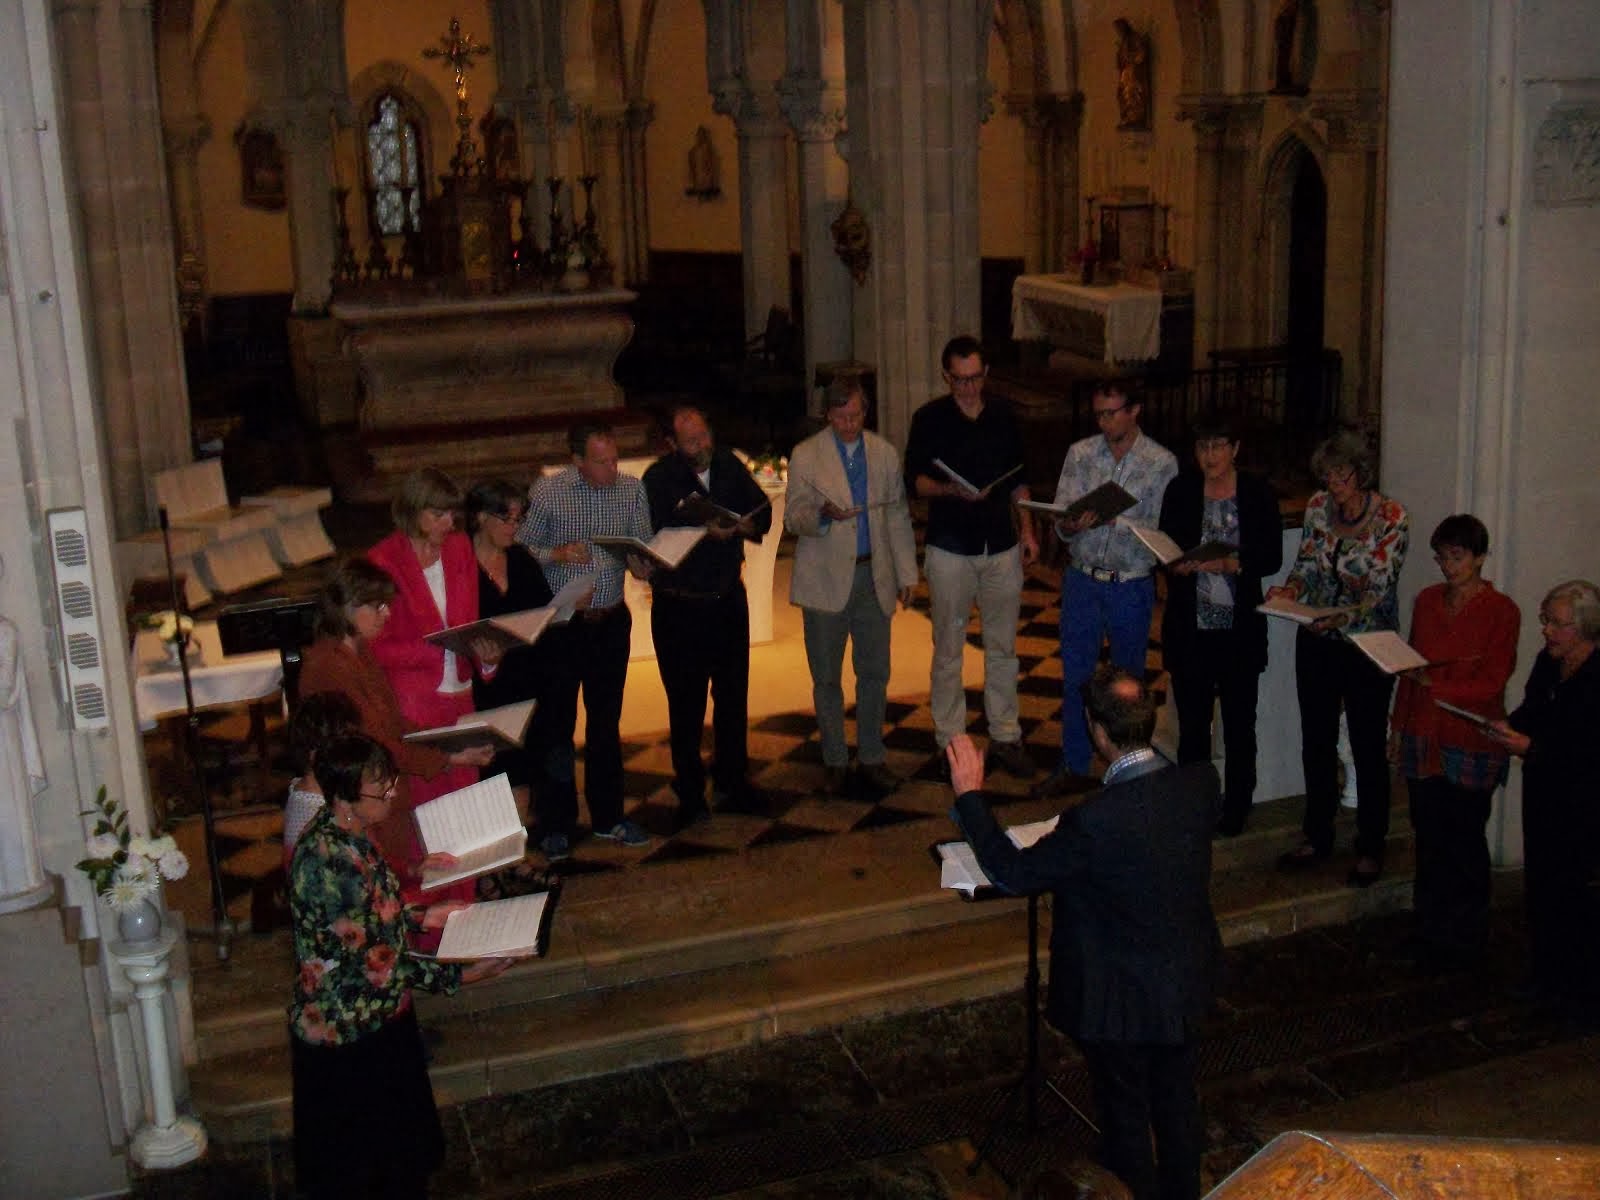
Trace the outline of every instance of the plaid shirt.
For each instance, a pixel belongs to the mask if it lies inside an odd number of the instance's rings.
[[[601,610],[622,601],[626,564],[621,558],[590,544],[591,562],[587,564],[558,563],[551,557],[556,548],[574,542],[589,543],[595,536],[630,536],[646,542],[653,537],[647,497],[640,479],[620,473],[613,484],[605,488],[594,488],[573,467],[540,479],[530,490],[528,509],[515,537],[539,560],[551,590],[556,591],[582,574],[596,573],[596,585],[590,606]]]

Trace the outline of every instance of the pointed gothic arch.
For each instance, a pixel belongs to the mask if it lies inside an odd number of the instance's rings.
[[[1257,294],[1259,306],[1254,316],[1256,338],[1266,344],[1279,345],[1322,340],[1325,309],[1328,169],[1326,145],[1307,127],[1298,126],[1284,132],[1263,158],[1259,190],[1260,216]]]

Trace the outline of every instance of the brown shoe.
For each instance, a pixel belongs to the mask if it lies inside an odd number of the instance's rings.
[[[1035,766],[1031,757],[1019,739],[1018,741],[993,741],[989,744],[987,754],[990,761],[1014,778],[1026,780],[1034,777]]]
[[[880,793],[887,794],[897,790],[900,785],[900,779],[884,763],[864,764],[858,766],[859,777],[868,787]]]

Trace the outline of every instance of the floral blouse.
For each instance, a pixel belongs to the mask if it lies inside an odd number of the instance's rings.
[[[329,806],[316,813],[298,841],[289,876],[289,897],[297,977],[288,1015],[293,1035],[313,1045],[344,1045],[379,1030],[387,1021],[410,1008],[412,987],[451,994],[461,985],[461,966],[407,955],[406,934],[420,929],[423,907],[402,905],[397,877],[368,837],[340,829]]]
[[[1373,493],[1373,511],[1360,535],[1340,536],[1333,527],[1334,504],[1328,492],[1318,491],[1307,503],[1298,555],[1285,583],[1300,602],[1315,607],[1357,606],[1342,629],[1322,635],[1335,637],[1348,633],[1398,629],[1397,583],[1409,544],[1409,515],[1397,501]]]

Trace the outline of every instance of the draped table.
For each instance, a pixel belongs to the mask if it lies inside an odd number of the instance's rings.
[[[1094,287],[1071,282],[1068,275],[1021,275],[1014,281],[1012,299],[1012,334],[1016,340],[1042,339],[1068,350],[1084,353],[1097,325],[1103,336],[1103,359],[1108,363],[1152,360],[1160,354],[1161,290],[1122,283]]]

